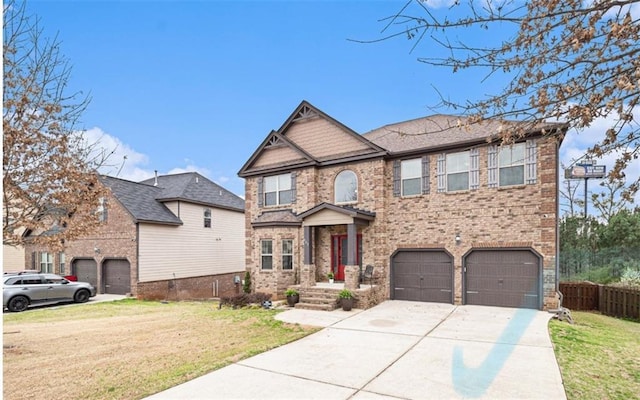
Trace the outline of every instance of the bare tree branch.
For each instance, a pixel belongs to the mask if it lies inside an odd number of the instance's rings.
[[[3,28],[3,244],[20,245],[24,242],[23,232],[30,232],[33,240],[54,247],[61,247],[65,241],[83,234],[96,227],[99,221],[95,214],[99,199],[106,193],[98,181],[97,169],[107,158],[91,158],[94,145],[86,143],[82,134],[76,127],[90,100],[81,93],[67,93],[71,70],[69,62],[61,53],[57,38],[50,40],[43,37],[37,18],[27,16],[25,2],[8,1],[4,3]]]

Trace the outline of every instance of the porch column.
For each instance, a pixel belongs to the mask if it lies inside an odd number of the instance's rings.
[[[356,224],[352,223],[347,225],[347,259],[346,265],[358,265],[356,258],[357,254],[357,229]]]
[[[345,265],[345,278],[344,285],[345,289],[354,290],[358,289],[360,287],[359,280],[360,269],[359,265]]]
[[[303,264],[311,264],[313,261],[312,253],[313,255],[313,248],[311,231],[312,227],[310,226],[304,226],[304,247]]]
[[[301,267],[300,277],[300,281],[301,287],[306,288],[311,287],[316,285],[315,276],[315,270],[316,268],[314,264],[303,264]]]

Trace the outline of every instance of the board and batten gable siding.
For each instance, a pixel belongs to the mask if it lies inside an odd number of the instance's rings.
[[[317,118],[317,119],[306,120],[294,123],[286,132],[284,135],[302,149],[314,157],[321,158],[357,151],[371,151],[367,145],[356,138],[336,125],[324,119]]]
[[[212,275],[244,271],[245,266],[244,213],[212,208],[212,228],[204,228],[204,206],[181,202],[173,202],[166,205],[178,215],[184,224],[180,226],[174,226],[140,223],[139,230],[139,282],[146,282],[169,279],[178,278]]]

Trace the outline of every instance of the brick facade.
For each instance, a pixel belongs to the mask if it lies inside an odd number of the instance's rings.
[[[213,297],[230,296],[241,292],[243,275],[241,268],[236,272],[227,272],[209,275],[160,280],[145,282],[139,282],[139,225],[124,207],[112,194],[107,199],[107,218],[95,232],[66,243],[64,249],[65,267],[63,272],[60,268],[60,252],[55,252],[52,272],[64,275],[76,274],[74,266],[77,262],[91,260],[95,262],[97,279],[95,283],[99,294],[110,292],[105,286],[105,265],[110,260],[126,260],[130,268],[130,296],[148,300],[170,300],[209,299]],[[40,270],[39,257],[41,252],[53,252],[49,249],[31,244],[26,246],[25,265]]]
[[[166,300],[170,301],[191,300],[206,300],[210,299],[236,295],[242,292],[242,286],[241,281],[244,277],[240,274],[233,273],[231,274],[225,274],[169,280],[150,282],[140,282],[137,286],[137,297],[146,300]]]
[[[245,202],[247,267],[255,278],[255,290],[267,292],[281,298],[286,286],[300,283],[297,272],[303,261],[303,227],[253,227],[252,222],[263,212],[275,209],[290,209],[295,214],[300,214],[323,202],[334,203],[334,181],[339,172],[348,168],[358,176],[358,200],[354,207],[375,213],[375,219],[366,226],[359,226],[357,232],[362,235],[362,265],[372,264],[381,278],[382,298],[390,298],[391,257],[395,250],[406,248],[435,248],[445,250],[454,257],[454,300],[457,305],[462,303],[462,275],[463,257],[475,248],[529,248],[542,257],[544,309],[557,307],[555,283],[557,168],[556,170],[557,141],[551,138],[536,139],[537,169],[536,183],[496,188],[488,188],[487,156],[488,145],[479,145],[479,189],[441,193],[437,192],[436,172],[438,152],[424,153],[430,157],[430,193],[406,197],[393,197],[393,160],[379,159],[321,168],[311,167],[295,170],[297,181],[297,195],[295,203],[280,207],[257,207],[257,176],[247,176]],[[331,264],[331,235],[346,234],[346,224],[314,228],[313,262],[316,282],[325,280]],[[295,271],[282,271],[276,261],[273,270],[265,271],[260,269],[260,239],[274,239],[274,262],[280,257],[280,238],[295,238]],[[458,244],[455,239],[457,234],[461,239]]]
[[[335,265],[359,264],[358,269],[373,264],[377,285],[369,290],[357,289],[363,299],[361,306],[371,306],[381,299],[396,297],[445,301],[449,292],[453,303],[498,304],[536,308],[555,308],[557,304],[556,288],[558,149],[568,125],[551,123],[528,127],[518,121],[488,120],[476,123],[459,116],[435,115],[386,125],[361,135],[303,100],[280,128],[271,132],[240,170],[239,175],[245,179],[246,268],[254,277],[255,290],[265,291],[281,299],[287,286],[299,284],[309,292],[316,281],[327,281],[327,272]],[[353,172],[341,176],[342,184],[353,185],[352,174],[357,178],[356,200],[346,203],[336,200],[334,186],[340,173],[346,170]],[[294,237],[294,271],[282,271],[281,240]],[[261,241],[265,239],[272,239],[274,267],[268,270],[261,268]],[[526,134],[518,135],[516,148],[499,147],[502,133],[527,128]],[[344,286],[353,286],[354,269],[350,268]],[[342,186],[344,199],[354,194],[353,187]],[[401,196],[403,184],[408,184],[413,195]],[[401,285],[391,288],[392,278],[405,281]],[[275,207],[282,193],[287,204]],[[295,192],[295,200],[289,203],[289,189]],[[264,182],[271,188],[265,192]]]
[[[107,219],[95,232],[67,243],[64,249],[66,268],[64,275],[74,274],[74,262],[80,259],[85,260],[90,259],[95,261],[97,266],[97,285],[98,293],[105,293],[103,278],[103,266],[105,261],[112,259],[124,259],[128,261],[130,266],[131,290],[131,296],[137,296],[136,284],[137,280],[137,238],[136,225],[133,221],[131,216],[114,197],[109,197],[107,201],[108,209]],[[31,265],[32,253],[48,251],[48,249],[27,244],[26,251],[27,265]],[[56,260],[54,273],[60,273],[58,262]],[[54,256],[59,260],[59,253]]]

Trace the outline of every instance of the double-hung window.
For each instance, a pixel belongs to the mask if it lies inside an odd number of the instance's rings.
[[[273,241],[270,239],[264,239],[260,241],[261,245],[261,268],[264,270],[273,270]]]
[[[293,270],[293,239],[282,239],[282,270]]]
[[[419,159],[403,160],[401,163],[401,184],[402,196],[408,196],[422,194],[422,159],[418,158]]]
[[[53,273],[53,253],[43,252],[40,255],[40,271],[43,273]]]
[[[65,259],[65,254],[64,252],[60,252],[59,255],[59,266],[58,273],[62,275],[64,275],[66,271]]]
[[[292,203],[292,193],[293,195],[291,173],[284,174],[273,176],[264,177],[264,205],[267,206],[290,204]]]
[[[524,184],[525,164],[525,143],[520,143],[509,146],[505,146],[499,147],[498,155],[499,171],[499,186],[519,185]]]
[[[462,152],[446,154],[446,169],[447,191],[452,191],[469,190],[470,151],[468,151],[464,151]]]

